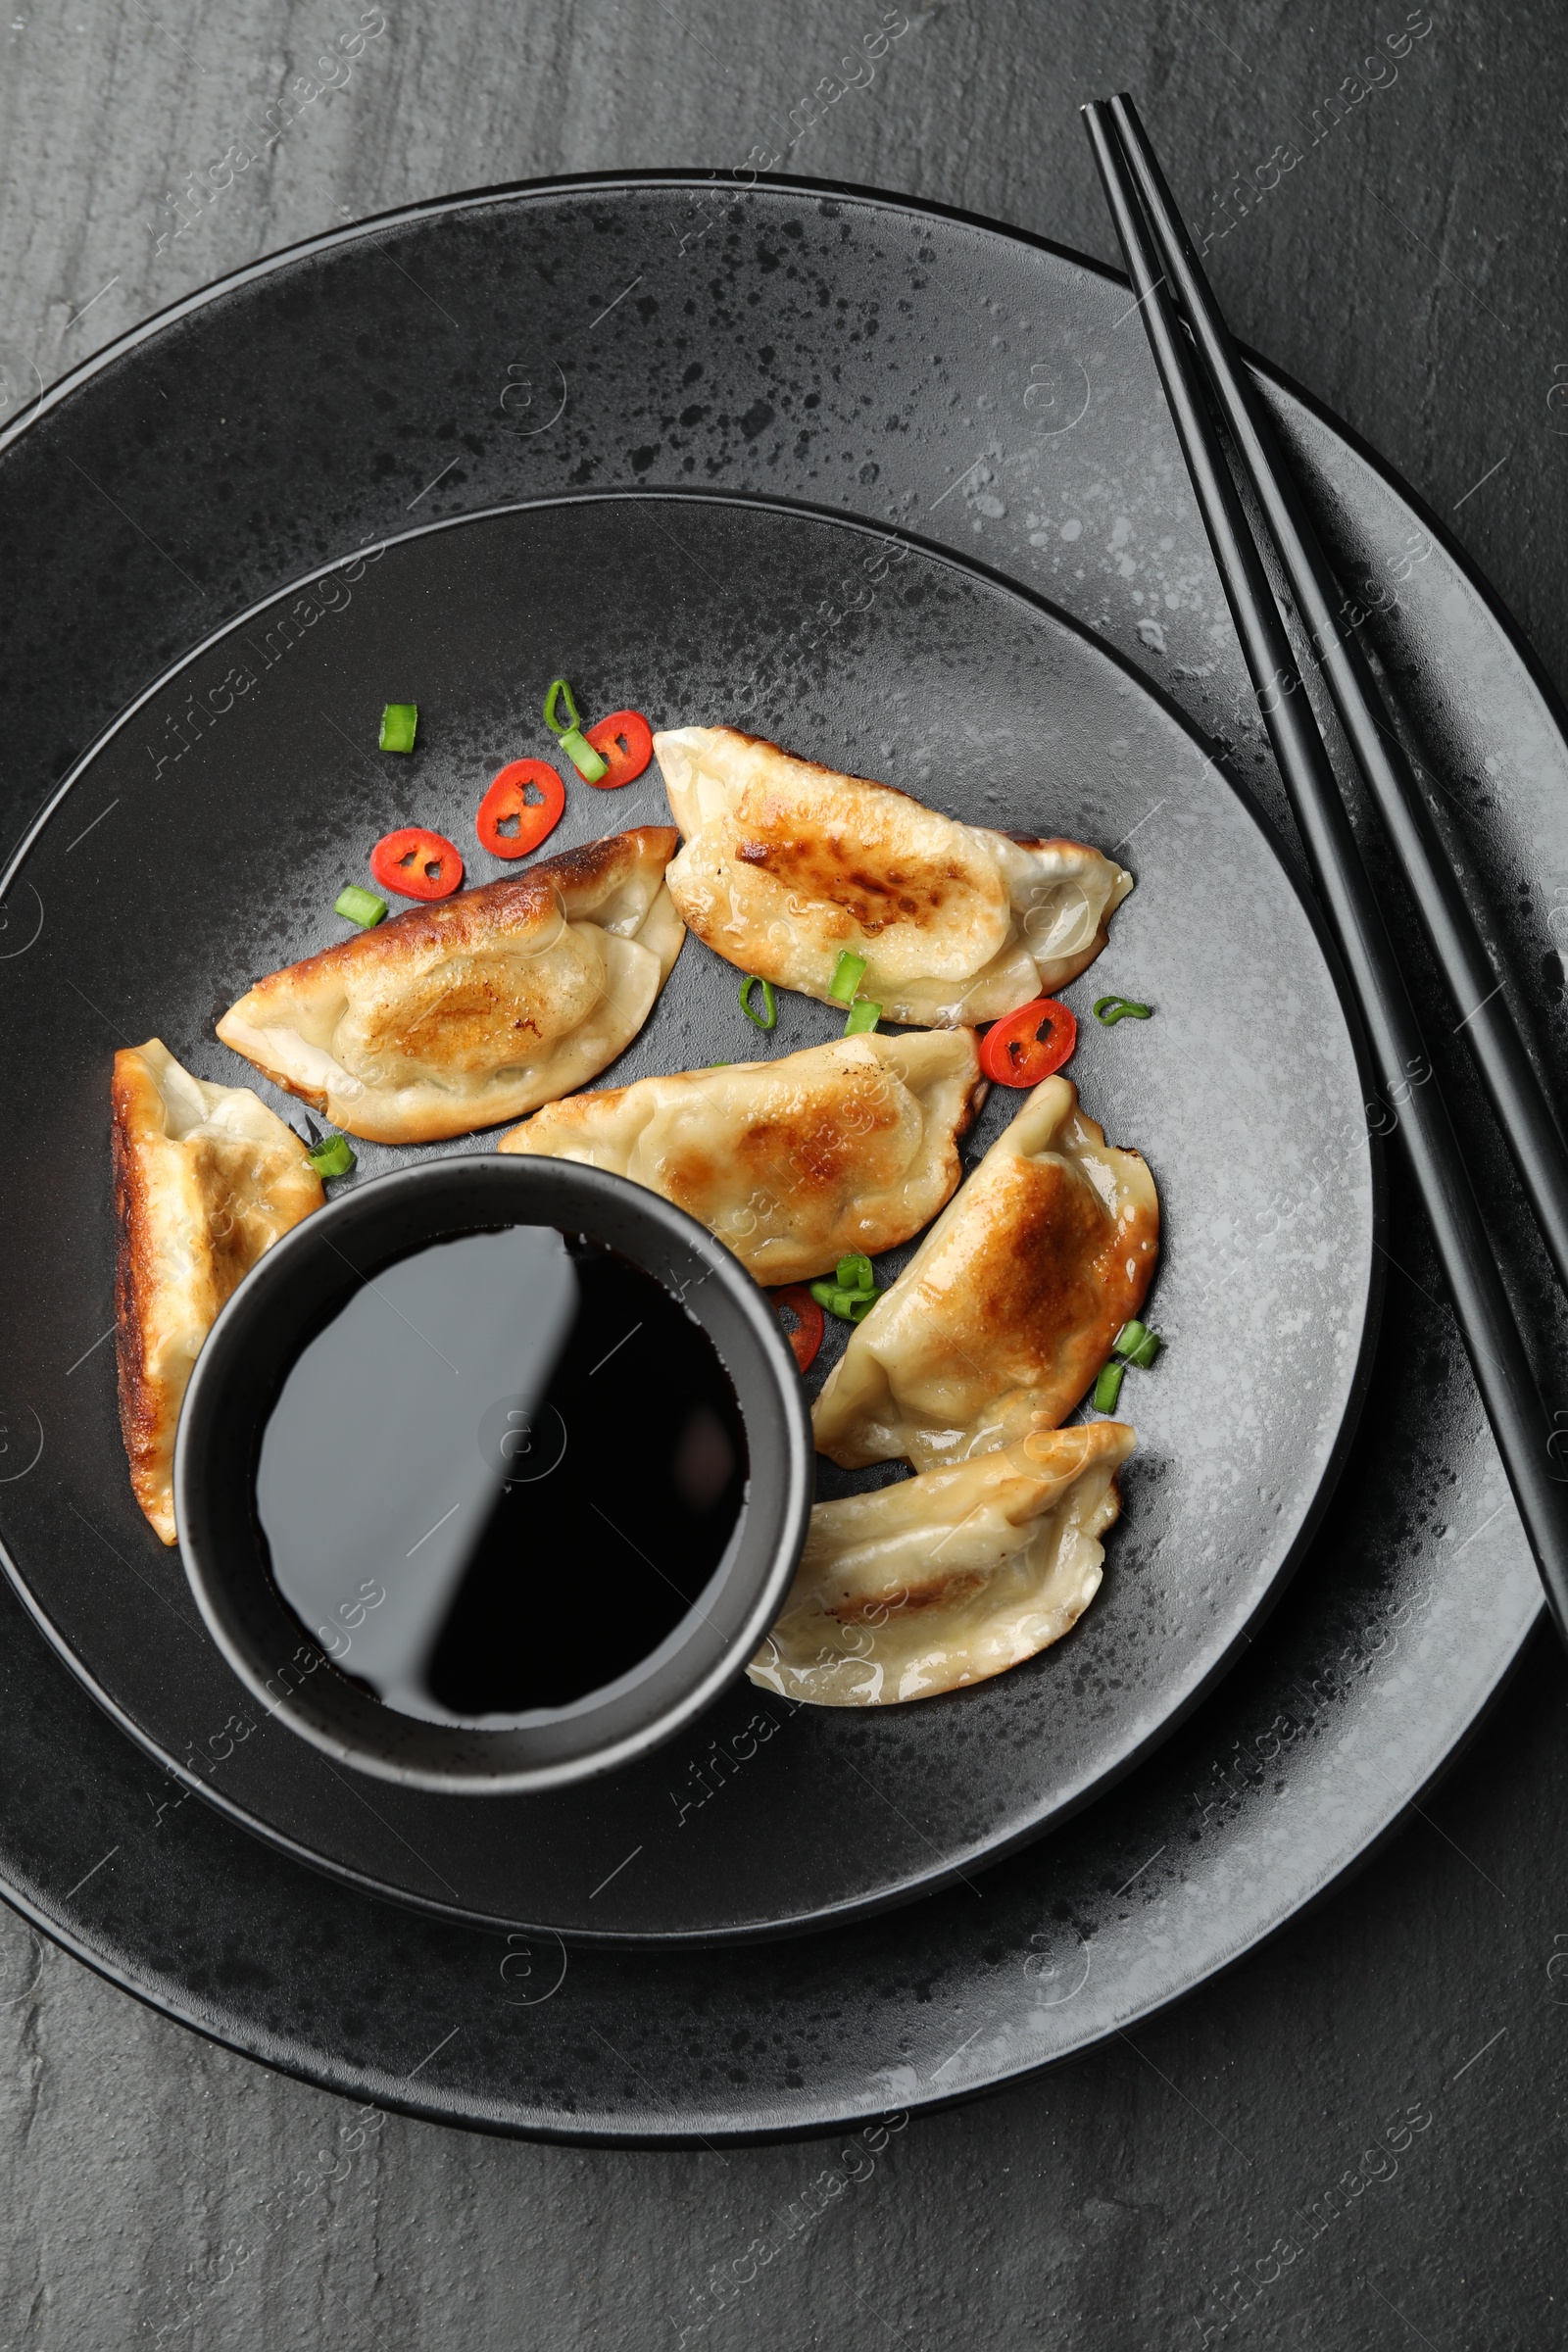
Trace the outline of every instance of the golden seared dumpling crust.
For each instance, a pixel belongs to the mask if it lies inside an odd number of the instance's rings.
[[[873,1034],[852,1037],[772,1060],[641,1080],[625,1088],[582,1095],[545,1108],[500,1141],[500,1151],[570,1158],[634,1179],[687,1210],[716,1234],[763,1285],[786,1285],[825,1273],[848,1251],[877,1252],[911,1238],[953,1195],[960,1172],[956,1146],[984,1093],[973,1031],[960,1029],[896,1038]]]
[[[741,969],[827,1002],[839,956],[847,952],[865,959],[859,994],[881,1004],[888,1020],[932,1027],[989,1021],[1065,984],[1088,966],[1105,944],[1107,918],[1133,886],[1132,877],[1094,848],[1064,840],[1022,840],[947,817],[894,788],[828,769],[731,728],[677,729],[655,735],[655,747],[683,847],[668,870],[669,887],[682,919],[708,945]]]
[[[191,1076],[157,1039],[116,1054],[112,1090],[112,1144],[117,1219],[116,1304],[120,1414],[135,1497],[164,1544],[175,1542],[172,1467],[178,1417],[195,1358],[226,1298],[271,1244],[323,1202],[323,1189],[299,1137],[249,1089],[225,1087]]]
[[[1144,1302],[1157,1257],[1160,1208],[1152,1177],[1138,1152],[1105,1145],[1102,1129],[1080,1110],[1074,1084],[1056,1075],[1036,1088],[935,1224],[904,1271],[856,1331],[817,1398],[812,1419],[817,1448],[845,1468],[904,1456],[921,1470],[1004,1445],[1040,1419],[1054,1428],[1076,1406],[1108,1355],[1114,1336]]]
[[[663,879],[678,837],[667,827],[641,827],[571,850],[510,877],[405,912],[259,982],[221,1018],[217,1035],[275,1082],[359,1138],[392,1144],[441,1141],[514,1117],[588,1082],[620,1054],[642,1028],[679,953],[685,933]]]
[[[1118,1423],[1100,1422],[1059,1431],[1039,1427],[1002,1449],[814,1508],[805,1552],[783,1611],[748,1671],[753,1681],[794,1700],[836,1706],[886,1705],[956,1690],[1005,1671],[1061,1638],[1085,1611],[1102,1580],[1102,1536],[1120,1512],[1116,1473],[1135,1447],[1135,1432]]]

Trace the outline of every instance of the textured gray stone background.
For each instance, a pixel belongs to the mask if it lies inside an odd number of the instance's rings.
[[[1568,1923],[1564,1830],[1568,1723],[1562,1662],[1543,1640],[1468,1756],[1366,1871],[1209,1991],[1061,2073],[912,2127],[690,2345],[1100,2347],[1558,2346],[1564,2337],[1562,2192],[1568,2052]],[[1194,226],[1221,225],[1219,191],[1311,132],[1304,121],[1387,35],[1431,20],[1390,84],[1371,93],[1216,244],[1209,262],[1235,327],[1367,434],[1460,533],[1562,683],[1568,675],[1564,594],[1568,385],[1559,7],[1300,6],[943,0],[794,149],[795,169],[968,206],[1111,258],[1076,106],[1119,85],[1137,93]],[[377,2346],[676,2345],[714,2268],[744,2278],[747,2246],[835,2157],[837,2143],[701,2155],[576,2153],[467,2137],[394,2118],[365,2132],[340,2102],[210,2048],[110,1988],[0,1913],[0,2341],[32,2347]],[[13,0],[0,77],[0,359],[55,375],[169,301],[240,263],[344,220],[427,195],[565,170],[739,162],[877,20],[869,0],[754,0],[754,5],[392,0],[349,85],[304,110],[263,161],[206,203],[168,201],[249,135],[292,80],[362,19],[354,0],[107,0],[52,9]],[[354,2152],[251,2265],[235,2257],[327,2147]],[[1386,2179],[1367,2180],[1360,2154],[1388,2116],[1424,2100],[1436,2113]],[[1250,2278],[1250,2309],[1225,2294],[1238,2270]]]

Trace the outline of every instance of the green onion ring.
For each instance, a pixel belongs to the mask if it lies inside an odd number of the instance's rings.
[[[843,1035],[850,1036],[869,1033],[875,1030],[882,1015],[882,1004],[865,999],[858,999],[850,1007]]]
[[[1131,1365],[1145,1370],[1152,1368],[1163,1345],[1161,1338],[1137,1318],[1125,1323],[1112,1343],[1113,1354]]]
[[[1096,1411],[1106,1414],[1114,1412],[1125,1374],[1125,1365],[1110,1360],[1102,1368],[1095,1385],[1092,1401]]]
[[[307,1153],[308,1162],[321,1179],[336,1178],[352,1173],[357,1165],[357,1156],[345,1137],[338,1134],[324,1139]]]
[[[358,885],[350,885],[343,890],[334,904],[334,912],[364,928],[373,927],[385,917],[388,910],[386,902],[369,891]]]
[[[771,1031],[777,1023],[777,1007],[775,991],[767,980],[758,975],[748,975],[741,983],[739,994],[740,1006],[747,1018],[763,1031]],[[762,993],[762,1011],[760,1015],[749,1001],[750,992],[759,986]]]
[[[563,675],[551,681],[545,700],[543,716],[546,726],[555,735],[584,780],[595,784],[609,773],[608,763],[587,739],[581,730],[580,717],[569,683]],[[557,716],[557,705],[562,699],[564,703],[566,719],[564,724]]]
[[[809,1285],[811,1298],[827,1311],[839,1319],[857,1323],[862,1321],[876,1303],[881,1293],[847,1289],[831,1278],[825,1278]]]
[[[414,750],[417,720],[417,705],[389,704],[383,707],[378,739],[380,750],[407,754]]]
[[[551,682],[546,695],[543,713],[546,727],[559,738],[564,738],[572,731],[580,729],[580,716],[569,682],[563,676],[559,676]],[[564,698],[566,711],[565,723],[561,722],[556,715],[557,701]]]
[[[609,773],[608,763],[578,728],[573,727],[566,730],[560,738],[562,748],[568,756],[577,771],[586,782],[597,783]]]
[[[1093,1007],[1096,1018],[1103,1025],[1111,1026],[1123,1018],[1128,1017],[1144,1020],[1152,1017],[1153,1008],[1150,1005],[1118,995],[1108,995],[1096,1001]]]
[[[852,1004],[867,967],[866,959],[845,951],[840,954],[829,986],[829,995],[832,1000],[848,1004]]]

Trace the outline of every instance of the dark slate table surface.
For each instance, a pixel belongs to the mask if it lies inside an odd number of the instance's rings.
[[[1070,2067],[966,2109],[917,2122],[692,2344],[1041,2347],[1559,2346],[1568,2292],[1560,2198],[1568,2119],[1568,1673],[1543,1636],[1470,1749],[1368,1867],[1208,1990]],[[797,170],[956,203],[1113,258],[1076,107],[1118,86],[1138,95],[1193,225],[1223,227],[1209,264],[1234,325],[1371,439],[1458,532],[1564,687],[1568,682],[1568,391],[1560,51],[1568,22],[1550,0],[1281,8],[1256,0],[909,2],[912,24],[876,77],[800,140]],[[6,2347],[375,2346],[675,2345],[710,2274],[745,2276],[750,2241],[833,2160],[836,2143],[700,2155],[573,2152],[476,2138],[392,2117],[252,2267],[235,2263],[249,2218],[339,2135],[343,2104],[204,2044],[111,1988],[0,1911],[0,2340]],[[422,196],[564,171],[738,162],[877,20],[872,0],[537,0],[526,8],[433,0],[88,0],[52,9],[17,0],[0,35],[0,363],[36,363],[46,381],[191,287],[312,232]],[[261,166],[205,203],[172,201],[245,134],[328,41],[385,18],[351,84],[297,119]],[[1235,193],[1292,143],[1307,152],[1260,204]],[[1311,115],[1354,74],[1361,95],[1315,144]],[[1408,53],[1369,90],[1365,58],[1410,28]],[[1403,2152],[1368,2155],[1374,2132],[1408,2110]],[[8,844],[26,817],[13,787],[0,814]]]

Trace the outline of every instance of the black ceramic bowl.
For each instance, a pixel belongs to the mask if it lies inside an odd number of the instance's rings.
[[[186,1573],[213,1639],[265,1709],[330,1755],[386,1780],[467,1794],[539,1789],[609,1770],[670,1737],[742,1672],[782,1603],[805,1541],[814,1480],[809,1417],[792,1354],[765,1295],[722,1245],[682,1211],[624,1179],[569,1162],[483,1154],[425,1163],[362,1185],[304,1221],[270,1250],[228,1300],[200,1354],[183,1408],[175,1457],[176,1513]],[[254,1493],[264,1430],[298,1352],[379,1272],[435,1243],[514,1226],[552,1229],[612,1250],[681,1300],[710,1341],[737,1398],[748,1459],[744,1499],[723,1558],[667,1637],[637,1666],[565,1705],[529,1708],[498,1724],[426,1720],[386,1704],[308,1635],[276,1585]],[[574,1431],[603,1472],[604,1507],[623,1520],[637,1508],[618,1470],[614,1429]],[[589,1621],[605,1604],[578,1558],[563,1558],[559,1570]]]

